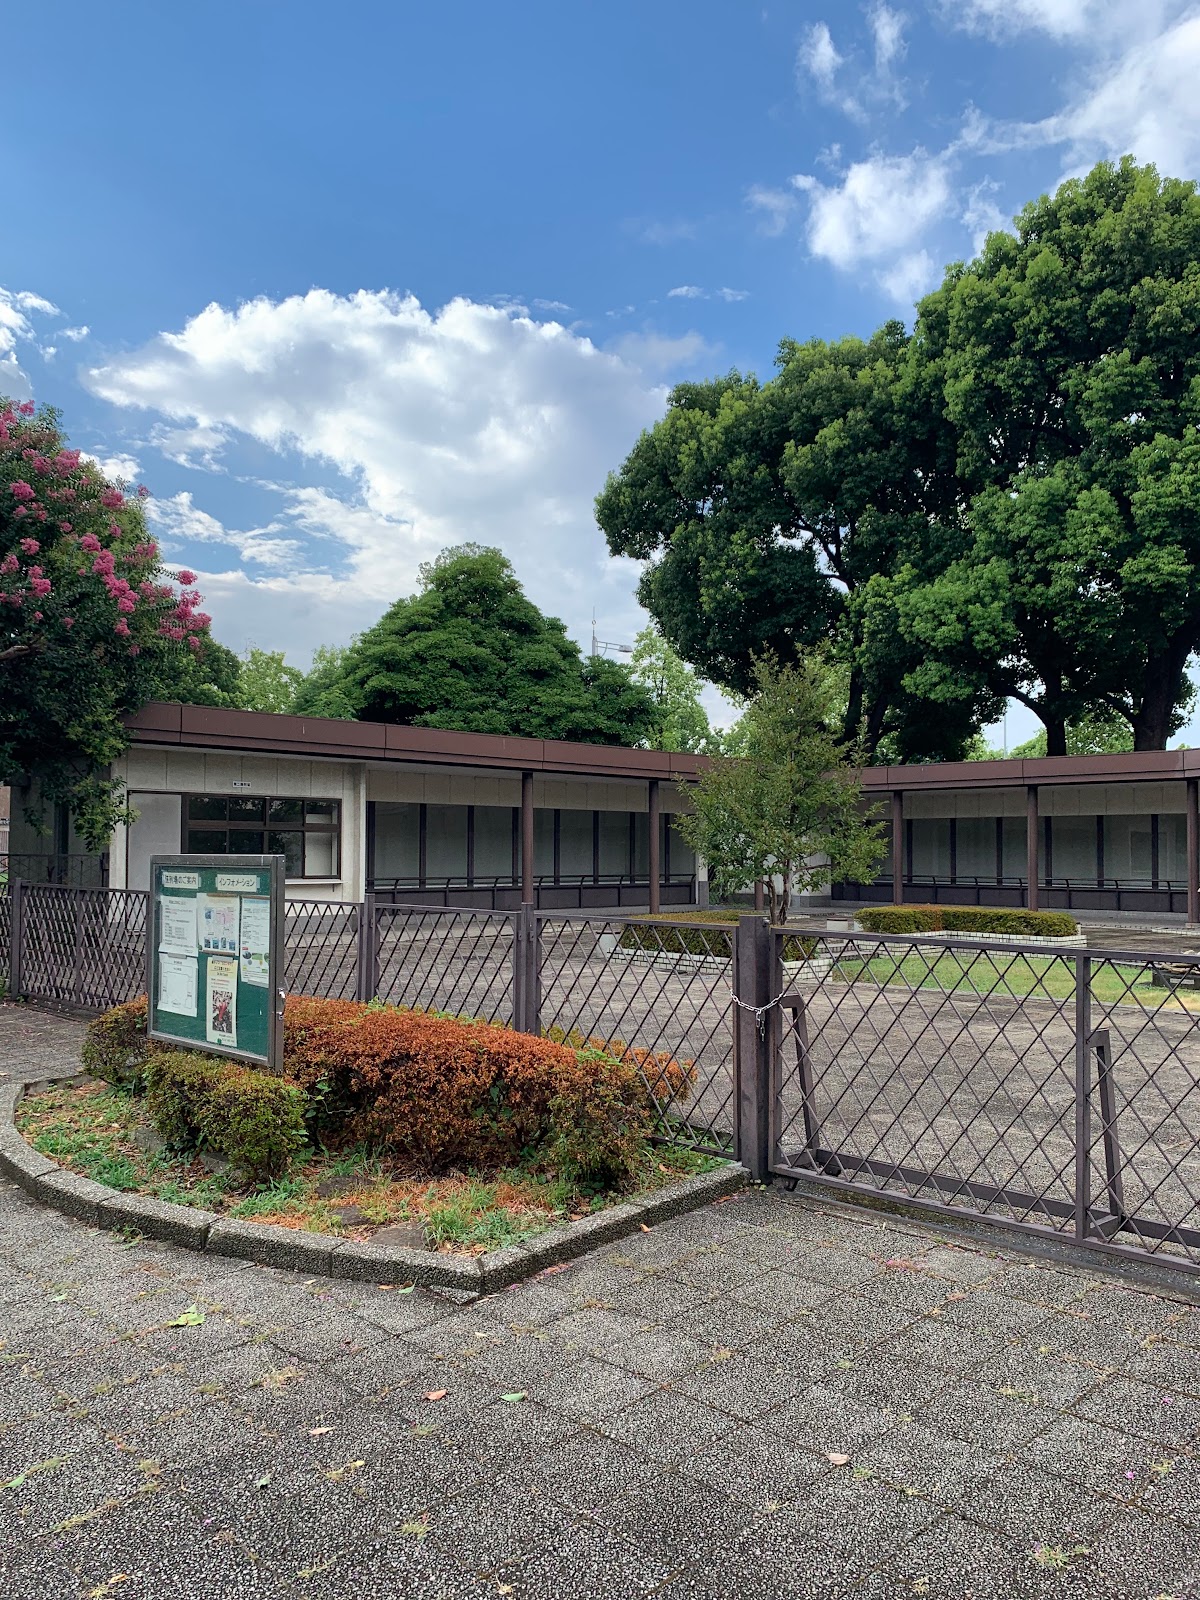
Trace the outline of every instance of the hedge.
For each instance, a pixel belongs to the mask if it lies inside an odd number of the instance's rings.
[[[146,1036],[148,1000],[143,996],[111,1008],[88,1025],[82,1047],[81,1057],[84,1070],[110,1083],[140,1092],[144,1087],[146,1061],[152,1047]]]
[[[619,947],[626,950],[646,952],[650,954],[708,956],[731,960],[736,927],[734,923],[696,920],[687,924],[659,923],[647,918],[638,918],[626,924],[619,938]],[[819,941],[791,933],[784,939],[784,960],[797,961],[811,959]]]
[[[258,1182],[282,1175],[305,1144],[304,1095],[299,1086],[285,1078],[246,1067],[240,1062],[193,1052],[162,1049],[148,1055],[145,1065],[147,1108],[151,1120],[168,1145],[178,1149],[202,1148],[214,1151]]]
[[[363,1142],[433,1166],[456,1163],[499,1167],[533,1159],[571,1180],[622,1183],[633,1175],[650,1129],[650,1096],[635,1063],[587,1046],[581,1048],[496,1027],[345,1001],[294,998],[285,1008],[285,1062],[314,1104],[330,1108],[321,1126],[349,1142]]]
[[[973,907],[907,905],[864,909],[858,913],[857,919],[864,930],[877,933],[964,932],[1042,937],[1067,937],[1078,933],[1078,925],[1074,917],[1065,912]]]

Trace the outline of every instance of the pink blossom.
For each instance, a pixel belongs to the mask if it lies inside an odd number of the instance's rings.
[[[124,596],[117,601],[117,610],[128,615],[136,610],[136,602],[131,596]]]
[[[36,498],[36,492],[29,483],[23,480],[15,480],[10,487],[14,498],[20,501],[28,501]]]
[[[128,655],[136,657],[141,653],[141,647],[136,644],[129,646]]]
[[[196,574],[188,569],[182,569],[178,574],[178,580],[183,585],[188,586],[196,582]]]
[[[52,585],[50,580],[43,577],[32,580],[30,587],[35,598],[42,599],[51,593],[52,589]]]
[[[13,515],[14,519],[19,519],[25,517],[27,514],[27,507],[23,505],[18,505],[14,510]]]
[[[17,557],[14,553],[10,552],[0,563],[0,573],[9,574],[17,571],[19,567],[19,561]]]
[[[101,504],[107,508],[115,508],[121,506],[124,502],[124,497],[120,490],[113,487],[107,487],[100,495]]]
[[[32,556],[37,554],[40,549],[39,541],[31,537],[26,537],[20,541],[20,547],[25,554]]]
[[[123,531],[119,525],[114,522],[109,524],[108,531],[111,538],[119,538]]]
[[[47,520],[47,513],[44,508],[38,507],[34,512],[34,514],[38,520],[43,522]]]
[[[130,632],[128,624],[122,616],[114,623],[114,633],[121,636],[129,636]]]
[[[31,401],[23,401],[18,405],[17,409],[23,417],[33,416],[35,407]]]
[[[70,616],[63,616],[62,620],[64,627],[70,629],[74,624],[74,619]]]
[[[102,547],[99,540],[95,534],[89,532],[82,537],[80,544],[82,549],[91,552],[99,551]]]
[[[198,652],[201,648],[201,641],[194,636],[188,638],[187,642],[189,647],[195,652]]]
[[[68,533],[72,532],[72,524],[68,521],[59,521],[59,529],[64,533]]]
[[[40,611],[36,611],[32,614],[35,621],[41,621],[43,617],[43,613]]]
[[[150,489],[144,484],[139,484],[137,487],[137,493],[138,497],[144,500],[150,496]]]

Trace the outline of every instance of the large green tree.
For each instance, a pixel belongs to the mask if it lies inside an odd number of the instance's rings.
[[[468,544],[449,548],[422,569],[420,591],[399,601],[312,684],[303,686],[295,707],[311,714],[340,715],[342,706],[359,719],[470,731],[610,744],[638,744],[644,740],[654,718],[649,696],[624,667],[604,659],[584,660],[559,620],[544,615],[525,595],[509,562],[498,549]]]
[[[104,770],[128,745],[123,717],[192,675],[202,676],[211,643],[192,573],[183,570],[173,580],[146,529],[140,494],[129,494],[68,446],[55,410],[0,400],[0,782],[18,785],[35,778],[40,801],[28,809],[38,823],[46,802],[65,803],[89,849],[102,849],[116,823],[130,816],[120,785],[107,779]]]
[[[781,345],[777,375],[764,385],[738,375],[673,391],[665,418],[641,438],[596,502],[611,550],[646,561],[641,598],[682,656],[718,682],[744,691],[755,653],[770,649],[785,661],[824,639],[849,672],[844,728],[873,759],[957,755],[1012,696],[1043,720],[1051,755],[1066,749],[1066,727],[1095,715],[1124,717],[1136,748],[1162,748],[1186,712],[1188,659],[1200,642],[1200,199],[1194,183],[1168,180],[1128,159],[1067,183],[1021,212],[1014,233],[993,233],[977,260],[949,267],[942,287],[922,301],[913,337],[891,323],[869,339]]]
[[[306,676],[300,669],[287,665],[285,651],[269,651],[249,645],[241,659],[238,677],[237,702],[244,709],[276,713],[288,712],[292,709],[297,694]]]
[[[943,286],[920,303],[914,359],[941,392],[956,442],[956,472],[970,506],[970,543],[936,578],[907,572],[896,590],[900,629],[927,657],[908,681],[934,701],[966,682],[1029,706],[1044,723],[1049,754],[1068,750],[1068,726],[1105,713],[1125,717],[1136,749],[1164,748],[1188,701],[1187,661],[1200,643],[1200,198],[1193,183],[1166,179],[1129,159],[1097,167],[1024,208],[1014,233],[993,233],[977,261],[949,269]]]
[[[966,535],[954,465],[954,440],[928,387],[932,375],[910,359],[911,340],[899,323],[888,323],[871,338],[781,344],[775,377],[763,385],[735,373],[707,384],[683,384],[672,392],[663,421],[644,433],[597,499],[595,514],[613,552],[646,561],[639,595],[670,643],[708,678],[739,694],[754,683],[754,657],[766,651],[785,663],[824,642],[847,669],[842,735],[908,757],[956,755],[991,704],[976,684],[933,705],[908,691],[906,677],[920,662],[922,650],[897,628],[895,597],[877,581],[905,570],[932,577],[965,545]]]

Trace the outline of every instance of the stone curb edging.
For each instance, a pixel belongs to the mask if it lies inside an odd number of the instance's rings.
[[[506,1246],[479,1257],[457,1259],[426,1251],[382,1247],[271,1225],[241,1221],[194,1208],[118,1191],[66,1170],[33,1149],[14,1125],[17,1107],[28,1085],[0,1086],[0,1170],[39,1201],[91,1225],[108,1229],[131,1228],[150,1238],[192,1249],[313,1275],[377,1283],[401,1282],[456,1290],[478,1296],[506,1287],[551,1265],[566,1262],[642,1227],[696,1209],[745,1185],[750,1174],[732,1162],[715,1171],[671,1184],[642,1200],[631,1200],[578,1222],[563,1224],[524,1243]]]

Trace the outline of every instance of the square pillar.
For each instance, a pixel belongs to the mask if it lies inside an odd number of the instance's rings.
[[[648,780],[648,851],[649,883],[649,910],[652,915],[658,915],[661,909],[660,794],[658,780]]]
[[[532,906],[535,902],[534,869],[534,830],[533,771],[523,771],[521,781],[521,904]]]
[[[903,790],[895,790],[891,796],[892,858],[893,903],[897,905],[903,904],[904,896],[904,839]]]
[[[1038,787],[1030,783],[1027,787],[1026,842],[1027,910],[1036,911],[1039,903],[1038,866],[1038,848],[1039,816]]]
[[[1200,925],[1200,780],[1190,777],[1186,783],[1187,918],[1188,925]]]

